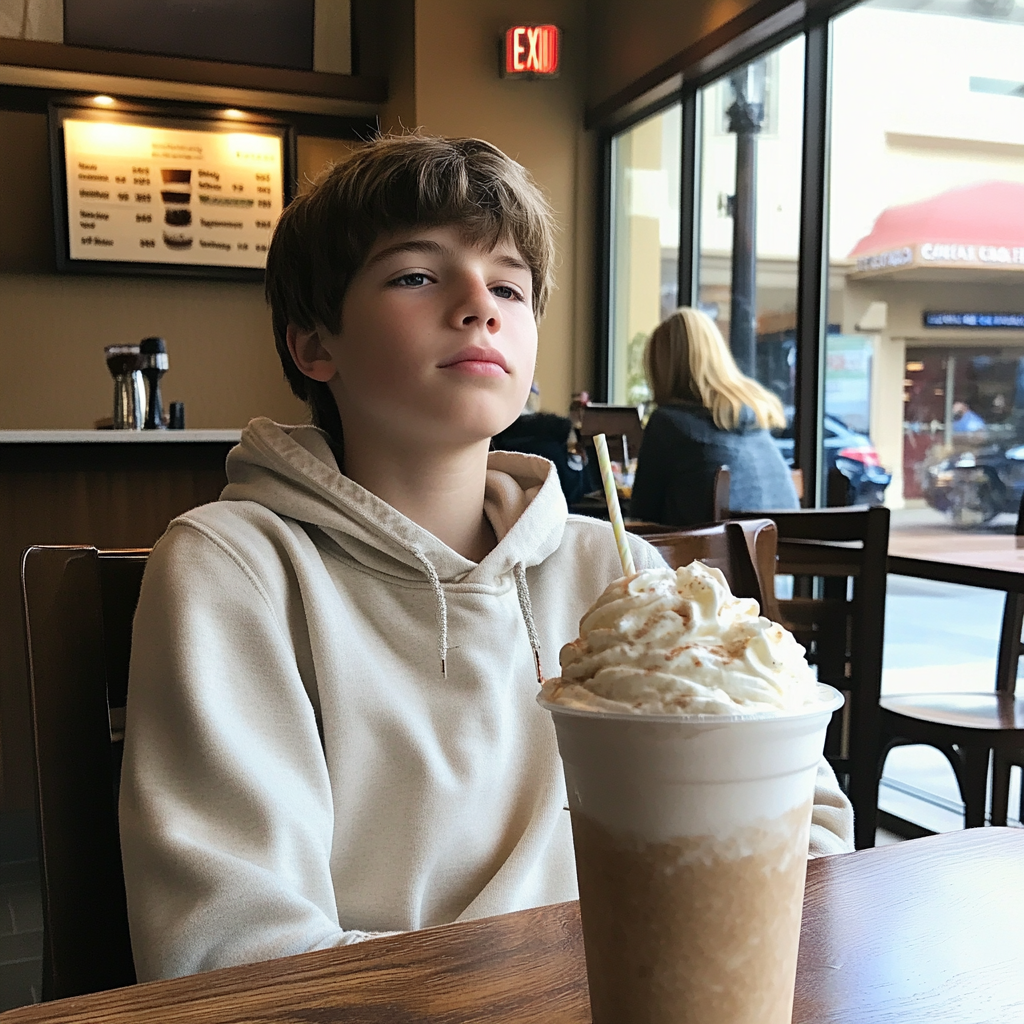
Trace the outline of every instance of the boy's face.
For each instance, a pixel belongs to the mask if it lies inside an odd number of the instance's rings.
[[[454,226],[404,231],[379,238],[348,288],[342,307],[340,334],[320,336],[338,371],[329,382],[346,430],[364,428],[379,439],[416,447],[472,444],[492,436],[514,421],[525,404],[533,377],[537,347],[537,328],[532,309],[532,281],[529,267],[511,244],[503,242],[490,251],[467,242]]]

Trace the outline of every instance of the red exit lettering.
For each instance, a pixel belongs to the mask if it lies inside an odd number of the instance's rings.
[[[508,77],[554,76],[558,74],[560,55],[560,32],[556,25],[521,25],[509,28],[505,34],[503,74]]]

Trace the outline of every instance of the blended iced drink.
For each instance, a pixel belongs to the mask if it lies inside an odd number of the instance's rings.
[[[614,582],[583,617],[579,638],[561,650],[561,677],[546,682],[539,700],[554,716],[572,818],[589,985],[594,1024],[790,1024],[798,944],[815,777],[831,713],[843,703],[840,693],[816,682],[799,645],[784,628],[760,616],[756,602],[733,597],[721,572],[696,562],[685,568],[648,570]]]

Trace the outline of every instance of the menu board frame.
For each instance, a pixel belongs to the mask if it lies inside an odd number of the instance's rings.
[[[117,109],[99,109],[84,102],[63,99],[50,102],[48,110],[50,142],[51,182],[53,203],[57,269],[59,273],[102,275],[136,275],[209,278],[226,280],[263,281],[264,267],[227,266],[203,261],[199,249],[195,260],[168,262],[74,258],[71,253],[71,225],[68,198],[68,172],[64,126],[66,120],[91,121],[103,124],[149,127],[222,135],[249,131],[260,134],[278,136],[281,140],[282,164],[279,193],[272,196],[277,209],[283,210],[294,196],[297,164],[296,133],[292,124],[279,118],[247,111],[242,119],[228,119],[223,110],[148,106],[120,103]],[[159,192],[159,184],[152,187]]]

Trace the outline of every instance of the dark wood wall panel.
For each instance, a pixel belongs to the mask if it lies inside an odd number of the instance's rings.
[[[226,482],[223,462],[231,443],[128,443],[0,445],[0,754],[2,758],[2,791],[0,811],[26,810],[34,805],[29,712],[19,580],[21,552],[33,544],[89,544],[102,548],[151,547],[174,517],[189,509],[216,499]]]

